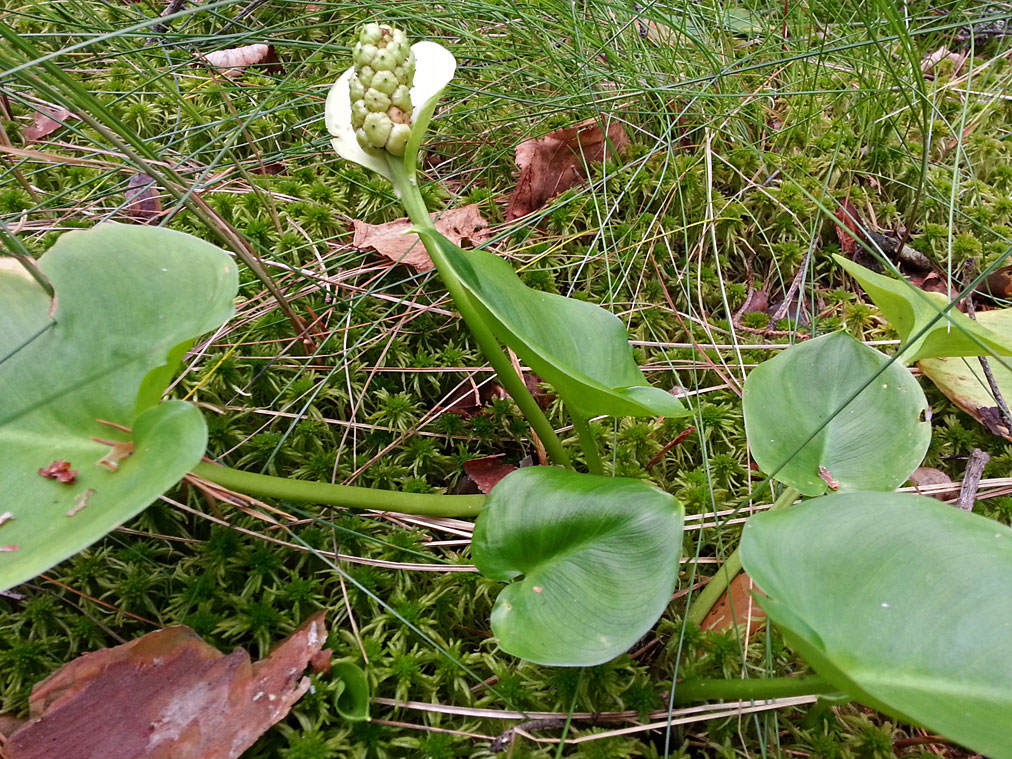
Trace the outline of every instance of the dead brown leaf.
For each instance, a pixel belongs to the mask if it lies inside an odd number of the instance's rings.
[[[475,483],[483,494],[489,494],[493,487],[505,476],[518,468],[503,461],[503,454],[489,456],[470,460],[463,464],[464,471]]]
[[[259,43],[239,47],[215,51],[199,56],[210,66],[218,70],[223,76],[236,77],[241,76],[246,68],[256,65],[264,65],[266,70],[276,73],[282,73],[283,69],[273,45]]]
[[[507,203],[506,219],[511,220],[524,216],[542,207],[554,196],[587,179],[586,166],[591,163],[600,162],[622,152],[630,142],[622,124],[609,120],[606,133],[595,118],[567,128],[556,130],[541,138],[522,142],[516,147],[515,160],[520,172],[517,184]]]
[[[728,590],[724,592],[705,617],[701,625],[702,630],[722,630],[747,623],[749,633],[754,633],[764,624],[766,615],[752,596],[751,591],[762,594],[746,573],[741,572],[729,584]]]
[[[432,269],[433,265],[417,235],[409,232],[412,226],[411,222],[405,218],[382,224],[374,225],[353,219],[354,236],[353,245],[358,248],[374,250],[393,262],[411,266],[420,272]],[[478,205],[471,204],[432,216],[436,229],[457,245],[464,247],[478,246],[489,239],[488,222],[481,216]]]
[[[203,641],[189,627],[169,627],[119,646],[89,653],[71,662],[34,687],[29,703],[31,721],[12,735],[5,748],[9,759],[220,759],[238,758],[265,730],[286,716],[294,703],[309,689],[309,679],[301,675],[327,638],[322,612],[316,613],[264,660],[254,663],[243,649],[224,655]]]
[[[952,493],[958,490],[949,476],[940,470],[929,467],[919,467],[909,476],[909,481],[917,490],[919,494],[945,501]],[[946,484],[953,487],[942,489],[938,489]]]
[[[145,174],[135,174],[130,177],[125,195],[126,204],[124,211],[127,216],[141,223],[147,223],[157,218],[162,210],[160,198],[157,191],[155,180]]]
[[[27,142],[38,142],[64,126],[65,122],[71,119],[79,119],[76,115],[62,107],[53,105],[40,108],[36,112],[32,124],[23,130],[22,135]]]

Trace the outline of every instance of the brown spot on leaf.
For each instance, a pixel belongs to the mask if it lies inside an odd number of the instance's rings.
[[[586,166],[610,158],[623,151],[630,141],[622,125],[614,120],[609,121],[606,133],[595,118],[567,128],[556,130],[539,139],[528,140],[519,144],[515,152],[515,161],[520,173],[516,186],[507,203],[506,220],[512,220],[541,209],[552,197],[587,179]]]
[[[517,468],[503,461],[503,454],[499,454],[470,460],[463,464],[464,470],[484,494],[488,494],[499,481],[508,474]]]
[[[309,689],[309,680],[302,674],[311,658],[322,648],[326,635],[322,612],[316,613],[262,661],[252,663],[248,654],[240,649],[224,656],[186,627],[173,627],[151,633],[126,644],[87,654],[69,663],[34,688],[29,703],[31,722],[11,736],[6,746],[9,759],[208,759],[236,759],[266,730],[285,717],[295,702]]]
[[[0,526],[14,519],[14,513],[8,511],[0,514]]]
[[[70,484],[75,482],[79,470],[70,470],[70,462],[62,460],[54,460],[51,464],[38,470],[38,474],[46,478],[58,480],[60,483]]]
[[[432,269],[433,265],[429,256],[417,235],[409,232],[412,226],[411,222],[405,218],[382,224],[374,225],[353,219],[354,238],[353,245],[358,248],[375,250],[392,262],[411,266],[420,272]],[[432,216],[436,229],[458,246],[480,245],[489,239],[488,222],[482,217],[475,203]]]
[[[19,545],[0,545],[0,552],[15,552],[21,549]]]

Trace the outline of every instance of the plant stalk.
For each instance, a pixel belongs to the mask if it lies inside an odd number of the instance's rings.
[[[506,391],[513,399],[542,443],[554,463],[567,467],[571,466],[569,457],[555,431],[521,378],[516,372],[494,336],[487,326],[437,244],[425,245],[435,267],[469,330]],[[399,198],[412,223],[417,230],[441,237],[433,224],[413,176],[409,176],[401,160],[393,159],[388,161]]]
[[[742,569],[740,550],[740,545],[734,551],[693,601],[687,615],[687,620],[698,627],[702,625],[704,619],[734,578]],[[771,511],[782,509],[794,502],[800,494],[798,490],[791,488],[786,488],[771,507]]]
[[[603,467],[598,447],[591,431],[588,418],[573,410],[570,410],[570,416],[586,459],[588,470],[591,474],[603,475]]]
[[[674,704],[680,704],[710,700],[764,700],[777,698],[838,692],[838,689],[817,675],[772,678],[764,679],[708,679],[692,681],[677,684],[673,696]]]
[[[455,495],[412,493],[291,479],[242,471],[201,461],[192,471],[195,475],[234,491],[253,496],[358,509],[367,509],[425,516],[474,518],[482,509],[486,500],[484,495]]]

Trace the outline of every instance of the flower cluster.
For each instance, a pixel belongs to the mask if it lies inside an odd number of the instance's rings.
[[[410,92],[415,70],[415,58],[404,32],[385,25],[370,23],[362,28],[353,52],[354,71],[349,80],[352,124],[357,140],[364,150],[384,149],[396,156],[403,155],[411,130],[412,104]]]

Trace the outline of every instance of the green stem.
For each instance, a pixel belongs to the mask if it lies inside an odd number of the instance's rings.
[[[586,459],[588,470],[591,474],[603,475],[603,467],[597,444],[591,432],[588,418],[570,408],[570,416]]]
[[[426,242],[425,247],[453,301],[482,352],[497,375],[502,386],[513,399],[542,443],[554,463],[570,467],[569,457],[551,424],[513,367],[439,247],[438,242],[442,237],[433,225],[414,178],[408,174],[402,160],[392,159],[388,161],[399,198],[416,230],[424,237],[431,238],[433,242]]]
[[[681,704],[710,700],[763,700],[787,697],[838,692],[837,688],[816,675],[760,679],[738,679],[734,680],[716,679],[697,680],[677,684],[674,694],[674,704]]]
[[[734,551],[693,601],[687,615],[687,620],[697,626],[701,626],[706,616],[737,574],[742,570],[740,546]],[[797,489],[791,488],[786,488],[773,504],[770,510],[779,510],[793,503],[801,493]]]
[[[483,507],[486,498],[481,495],[450,495],[401,492],[292,479],[246,472],[201,461],[193,470],[194,474],[231,490],[252,496],[276,498],[293,501],[345,507],[357,509],[369,509],[417,515],[447,517],[476,517]]]

